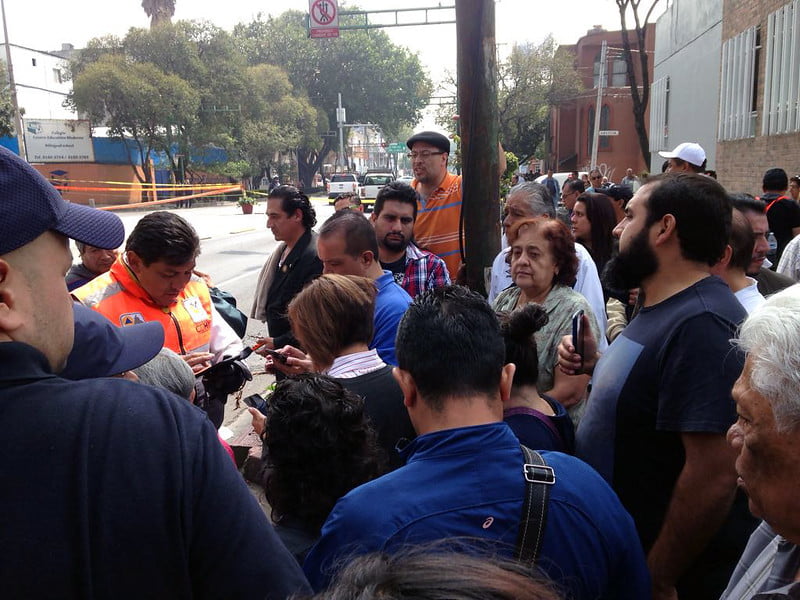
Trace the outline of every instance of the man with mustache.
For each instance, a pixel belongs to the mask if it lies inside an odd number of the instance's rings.
[[[584,333],[584,372],[593,373],[593,385],[586,413],[576,436],[576,455],[595,467],[613,487],[634,520],[652,572],[653,599],[686,599],[716,598],[722,592],[755,523],[748,515],[745,498],[736,492],[735,452],[726,444],[725,433],[736,418],[730,389],[742,370],[743,358],[730,343],[746,313],[724,281],[710,275],[711,268],[722,256],[731,233],[732,205],[724,189],[714,179],[695,174],[679,173],[658,177],[644,184],[625,208],[626,218],[618,225],[620,254],[608,263],[604,275],[608,286],[615,289],[641,288],[645,298],[643,308],[611,345],[594,368],[598,354],[591,333]],[[581,372],[581,357],[575,354],[570,335],[565,337],[559,349],[559,364],[566,373]]]
[[[398,180],[385,185],[378,193],[371,218],[378,242],[380,264],[382,268],[392,272],[395,280],[412,298],[427,290],[445,286],[451,283],[447,268],[443,260],[431,252],[419,248],[413,241],[413,230],[417,214],[418,193],[410,186]]]

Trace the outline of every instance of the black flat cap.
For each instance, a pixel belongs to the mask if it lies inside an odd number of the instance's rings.
[[[426,131],[415,134],[407,140],[406,144],[409,149],[412,149],[414,143],[419,142],[423,142],[431,145],[443,152],[450,153],[450,140],[440,133],[431,131]]]

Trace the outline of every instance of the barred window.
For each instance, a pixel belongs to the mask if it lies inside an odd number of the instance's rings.
[[[668,131],[668,111],[669,89],[669,76],[654,81],[651,85],[650,124],[649,148],[651,152],[655,152],[667,149]]]
[[[762,121],[762,135],[773,135],[800,131],[800,64],[800,0],[794,0],[768,16],[767,23],[767,36],[765,41],[766,59],[764,85],[764,117]]]
[[[731,140],[755,137],[755,125],[756,109],[755,94],[757,78],[757,56],[759,47],[759,30],[755,27],[751,27],[734,37],[724,42],[722,49],[722,77],[720,89],[720,107],[718,136],[720,140]]]

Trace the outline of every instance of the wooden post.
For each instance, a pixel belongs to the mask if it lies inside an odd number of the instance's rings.
[[[486,296],[489,269],[499,250],[500,230],[498,133],[497,78],[494,0],[456,0],[456,9],[459,111],[462,147],[463,196],[462,217],[464,228],[464,249],[466,261],[465,284]]]

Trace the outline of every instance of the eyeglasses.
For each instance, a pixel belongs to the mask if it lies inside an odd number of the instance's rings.
[[[603,176],[599,175],[597,176],[593,176],[589,178],[592,180],[601,180]]]
[[[413,160],[419,158],[423,159],[427,159],[432,156],[444,154],[443,151],[436,152],[428,151],[422,151],[420,152],[411,152],[407,154],[407,157]]]

